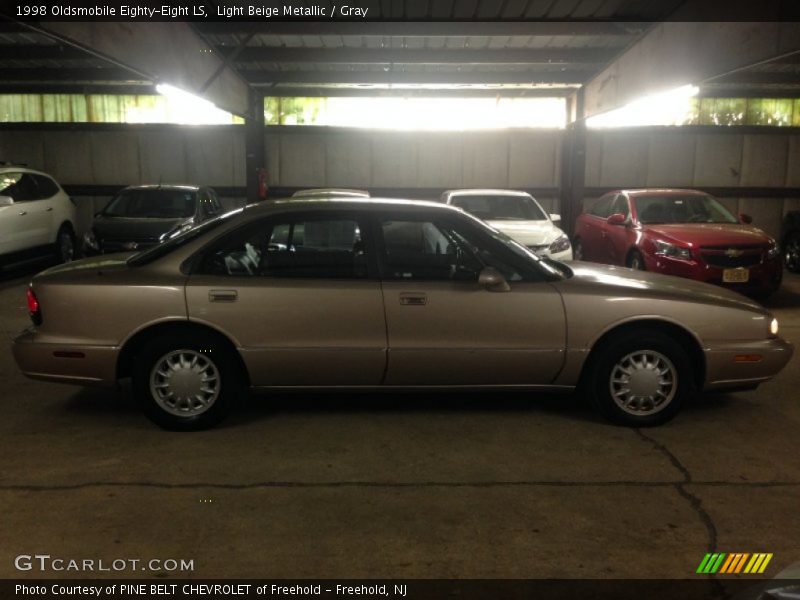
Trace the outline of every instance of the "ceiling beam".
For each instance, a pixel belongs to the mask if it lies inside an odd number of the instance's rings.
[[[126,69],[115,67],[108,67],[104,68],[38,68],[34,69],[22,68],[8,68],[0,69],[0,81],[5,85],[16,83],[28,83],[45,84],[49,82],[60,83],[77,83],[100,84],[105,81],[110,84],[139,85],[148,85],[153,83],[146,78],[138,75]]]
[[[277,83],[324,84],[505,84],[579,84],[584,82],[589,75],[585,72],[503,71],[439,72],[345,71],[312,72],[306,71],[255,71],[241,71],[251,85],[258,86]]]
[[[346,64],[389,64],[393,63],[408,64],[566,64],[570,63],[593,64],[604,64],[618,54],[617,50],[602,48],[578,48],[504,49],[479,50],[467,49],[384,49],[362,48],[302,48],[248,47],[241,50],[236,59],[236,63],[257,62]]]
[[[222,35],[245,35],[253,33],[257,35],[332,36],[427,37],[522,36],[590,36],[619,35],[638,35],[648,27],[648,23],[635,22],[583,21],[388,21],[381,22],[347,21],[282,21],[253,23],[216,21],[196,24],[197,28],[204,33]]]
[[[249,90],[246,82],[231,68],[225,65],[223,61],[193,29],[190,23],[178,21],[168,22],[102,22],[44,21],[31,28],[69,45],[77,47],[154,83],[167,83],[191,93],[200,94],[221,108],[240,115],[247,114]]]
[[[622,106],[636,99],[690,84],[701,85],[706,82],[716,82],[721,78],[755,65],[782,57],[800,49],[800,23],[762,22],[705,22],[671,21],[657,24],[588,83],[585,89],[585,102],[586,116],[596,115]]]

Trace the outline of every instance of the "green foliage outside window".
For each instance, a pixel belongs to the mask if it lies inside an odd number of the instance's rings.
[[[800,99],[762,98],[693,98],[690,114],[692,115],[686,124],[727,126],[744,125],[775,126],[800,126]]]

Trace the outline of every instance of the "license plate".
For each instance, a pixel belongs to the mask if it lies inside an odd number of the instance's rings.
[[[737,268],[733,269],[724,269],[722,279],[724,283],[746,283],[749,279],[749,270],[745,268]]]

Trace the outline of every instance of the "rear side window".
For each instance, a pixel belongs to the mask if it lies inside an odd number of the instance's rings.
[[[0,195],[11,197],[15,202],[29,201],[39,199],[39,193],[38,188],[32,174],[23,172],[7,172],[0,175]]]
[[[590,207],[587,213],[591,215],[603,218],[607,218],[611,213],[611,204],[614,197],[612,194],[607,196],[603,197]]]
[[[33,176],[38,187],[38,196],[42,199],[50,198],[56,195],[59,191],[58,185],[50,178],[46,176],[33,174]]]
[[[275,218],[263,221],[235,233],[205,257],[199,271],[206,274],[229,276],[256,276],[278,278],[350,279],[367,277],[367,259],[362,234],[362,228],[356,218],[321,218],[301,216],[296,218]]]

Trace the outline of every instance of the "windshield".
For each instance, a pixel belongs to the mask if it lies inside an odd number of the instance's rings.
[[[114,197],[104,209],[101,214],[107,217],[149,218],[163,218],[167,219],[186,218],[194,216],[196,207],[196,192],[189,190],[154,188],[152,189],[136,189],[124,190]]]
[[[650,195],[632,198],[636,208],[639,222],[643,224],[669,223],[738,223],[737,219],[719,202],[710,196],[697,194],[687,195],[670,195],[654,196]]]
[[[132,256],[128,259],[127,264],[131,266],[138,266],[147,264],[170,253],[192,241],[203,234],[216,228],[224,223],[232,216],[240,214],[244,209],[240,208],[222,215],[216,218],[207,221],[159,244]]]
[[[547,216],[543,210],[533,198],[528,196],[490,195],[462,195],[453,197],[451,204],[464,210],[483,220],[547,220]]]

